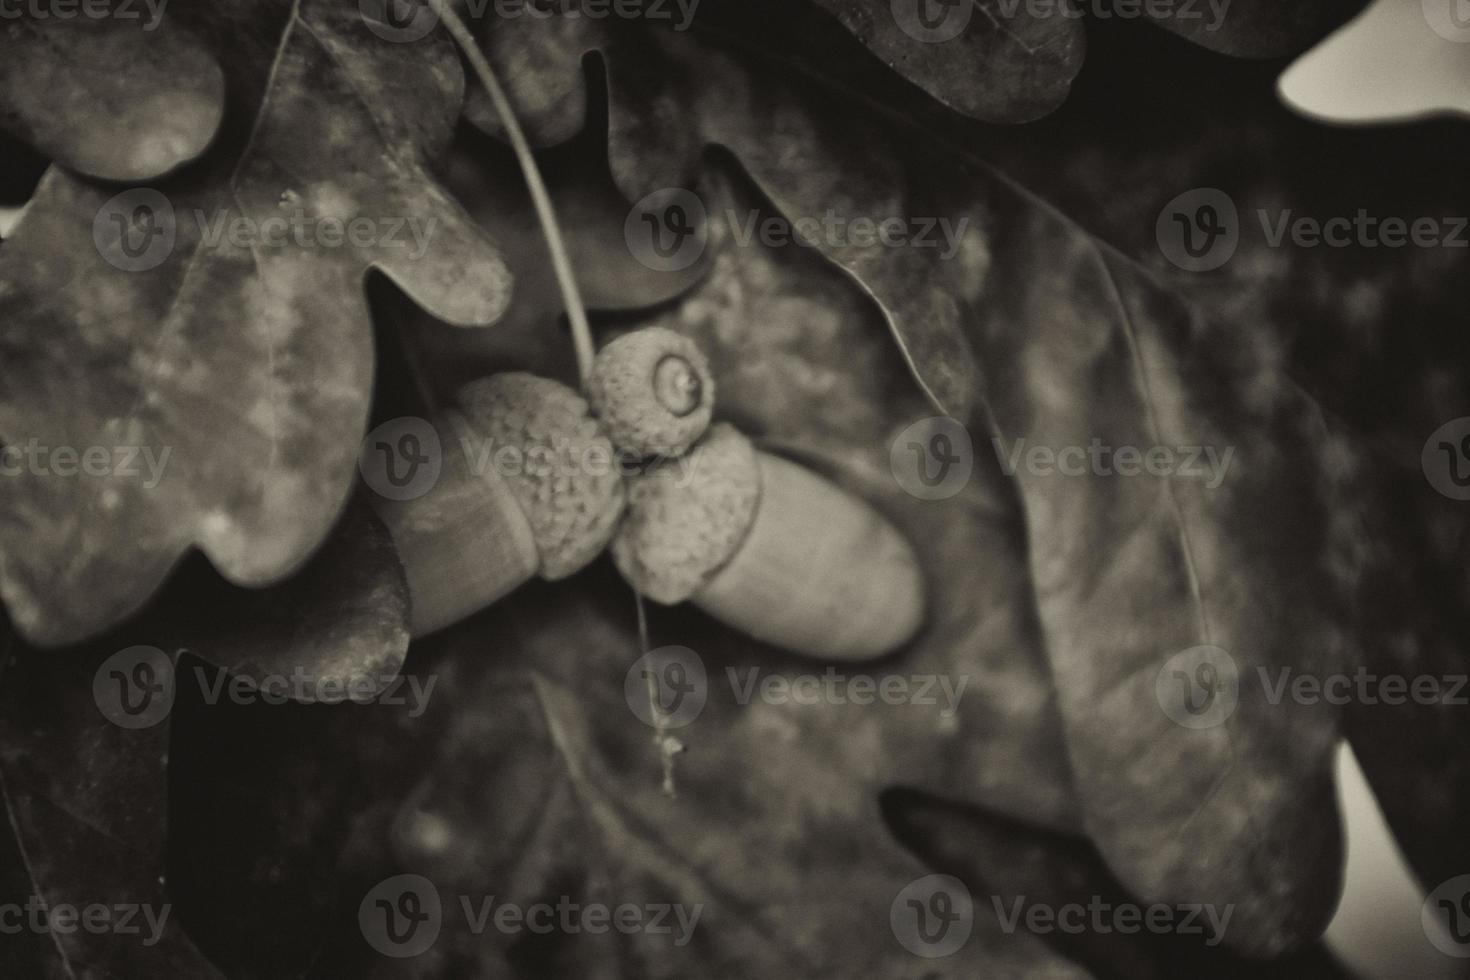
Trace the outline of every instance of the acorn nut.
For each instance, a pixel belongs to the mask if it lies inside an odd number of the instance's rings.
[[[437,484],[425,495],[412,501],[377,500],[377,507],[394,540],[406,570],[412,603],[412,634],[417,637],[445,627],[491,604],[537,574],[548,581],[567,577],[589,564],[607,545],[623,512],[625,492],[611,443],[581,397],[562,383],[524,373],[503,373],[472,382],[458,392],[459,411],[448,412],[443,422],[461,451],[447,451]]]
[[[924,586],[915,552],[899,531],[866,502],[792,461],[760,451],[734,427],[716,424],[685,460],[661,462],[630,481],[627,512],[611,546],[616,565],[635,590],[666,606],[687,600],[751,636],[795,652],[836,660],[863,660],[886,654],[909,640],[918,631],[924,615]]]

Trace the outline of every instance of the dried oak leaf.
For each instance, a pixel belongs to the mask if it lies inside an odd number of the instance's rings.
[[[967,156],[872,110],[869,124],[807,77],[795,85],[770,64],[751,65],[693,37],[638,29],[503,24],[488,36],[492,55],[523,31],[569,31],[563,69],[575,74],[587,49],[599,49],[609,72],[609,156],[615,179],[631,201],[659,188],[692,186],[712,145],[728,150],[787,219],[824,215],[946,219],[952,249],[868,247],[818,238],[817,249],[870,293],[893,322],[924,324],[924,337],[961,335],[978,354],[980,411],[960,417],[1007,457],[1020,447],[1207,447],[1232,456],[1219,480],[1144,472],[1123,479],[1096,466],[1078,477],[1021,465],[1014,474],[1027,536],[1030,573],[1087,831],[1125,885],[1148,901],[1232,903],[1237,926],[1226,939],[1237,951],[1267,955],[1315,937],[1331,914],[1340,882],[1341,844],[1330,772],[1340,722],[1334,706],[1271,702],[1255,679],[1284,669],[1326,676],[1362,661],[1348,616],[1364,572],[1354,547],[1353,446],[1329,433],[1318,406],[1282,373],[1274,339],[1261,332],[1244,337],[1212,325],[1136,266],[1030,195]],[[1242,680],[1238,708],[1211,727],[1189,728],[1170,720],[1172,670],[1197,647],[1221,647]],[[919,375],[947,361],[925,355]]]
[[[32,642],[57,645],[95,634],[140,607],[186,550],[197,544],[231,582],[260,587],[290,574],[321,540],[347,498],[370,397],[374,350],[363,279],[376,268],[436,316],[455,324],[491,324],[504,308],[510,282],[495,244],[434,181],[427,167],[448,142],[462,102],[463,74],[450,42],[434,35],[409,45],[380,38],[355,7],[317,0],[257,2],[177,10],[178,18],[209,42],[228,79],[230,124],[205,162],[156,187],[120,195],[51,169],[12,239],[0,249],[0,440],[13,451],[65,448],[74,455],[68,465],[28,465],[10,477],[0,521],[0,591],[18,628]],[[81,472],[74,456],[100,452]]]
[[[1289,214],[1461,215],[1470,203],[1459,160],[1470,154],[1470,130],[1430,120],[1397,128],[1389,142],[1378,128],[1326,128],[1284,109],[1274,90],[1274,74],[1128,30],[1093,33],[1089,78],[1060,112],[1028,131],[992,129],[983,141],[986,157],[1008,172],[1026,173],[1028,185],[1165,277],[1221,322],[1250,323],[1280,341],[1282,365],[1321,402],[1329,417],[1373,448],[1361,469],[1370,488],[1358,515],[1357,540],[1373,554],[1371,581],[1362,588],[1350,627],[1365,638],[1362,667],[1373,682],[1361,690],[1354,679],[1345,716],[1346,734],[1409,861],[1428,892],[1470,865],[1470,843],[1460,828],[1470,807],[1470,719],[1454,689],[1468,667],[1462,640],[1470,623],[1470,582],[1465,575],[1470,519],[1462,502],[1442,496],[1427,482],[1423,455],[1429,435],[1463,413],[1470,396],[1470,339],[1463,327],[1463,248],[1384,249],[1371,239],[1342,248],[1273,247],[1253,217]],[[1243,219],[1236,257],[1213,273],[1180,273],[1162,256],[1154,229],[1161,207],[1188,187],[1219,187],[1233,198]],[[1391,678],[1432,686],[1402,699],[1377,685]],[[1149,113],[1111,114],[1112,106],[1146,104]],[[1155,81],[1161,73],[1178,81],[1163,90]]]
[[[32,11],[30,16],[7,15],[2,33],[4,57],[0,59],[0,125],[74,173],[107,180],[138,181],[155,178],[197,158],[206,150],[219,127],[225,110],[225,76],[206,47],[158,8],[156,13],[142,4],[108,0],[64,16],[61,9]]]
[[[613,180],[630,200],[691,183],[691,169],[708,143],[737,144],[742,163],[783,212],[820,217],[830,208],[840,215],[901,215],[903,184],[886,161],[855,147],[867,166],[860,178],[861,188],[850,191],[806,155],[834,128],[829,120],[818,131],[801,129],[815,120],[783,115],[785,96],[776,89],[720,91],[700,80],[702,44],[691,35],[670,33],[657,44],[640,44],[641,32],[585,19],[555,17],[543,20],[499,22],[486,32],[486,43],[495,62],[516,58],[516,52],[535,47],[543,56],[522,70],[537,73],[523,86],[566,95],[558,100],[522,101],[514,107],[533,129],[562,128],[585,121],[585,103],[579,61],[586,52],[602,51],[612,80],[609,154]],[[898,345],[923,389],[940,409],[956,417],[968,417],[978,387],[975,364],[951,297],[937,291],[916,289],[881,307]],[[926,259],[912,250],[901,250],[892,267],[876,267],[856,248],[847,269],[860,286],[871,289],[855,266],[875,277],[921,278]],[[630,38],[634,45],[620,54],[614,50],[618,38]],[[768,114],[749,99],[772,98]],[[858,203],[878,205],[876,211],[857,211]],[[666,220],[666,211],[648,217]],[[725,132],[728,125],[744,132]]]
[[[381,685],[398,672],[408,645],[408,594],[404,576],[383,526],[364,508],[355,506],[307,567],[290,581],[259,592],[228,587],[201,559],[182,571],[138,619],[80,648],[63,651],[7,650],[0,680],[0,780],[12,835],[4,852],[0,887],[20,905],[33,897],[49,907],[138,904],[137,931],[49,930],[64,975],[77,980],[150,976],[219,978],[224,975],[203,956],[187,933],[186,907],[168,881],[170,823],[171,739],[179,737],[172,722],[178,697],[193,694],[193,715],[237,711],[237,696],[279,712],[277,697],[322,701],[365,677]],[[210,671],[185,651],[227,667],[255,684],[241,688],[233,677]],[[213,744],[199,747],[219,766]],[[263,862],[268,855],[252,852],[250,861]]]
[[[891,68],[943,103],[973,118],[987,122],[1018,123],[1040,118],[1062,104],[1086,54],[1085,29],[1078,13],[1063,3],[1041,5],[1007,0],[977,0],[961,3],[936,3],[931,0],[813,0]]]
[[[1354,16],[1368,0],[1303,0],[1283,4],[1275,0],[1200,0],[1196,3],[1181,2],[1169,4],[1143,4],[1143,10],[1159,26],[1217,53],[1244,58],[1278,58],[1300,53]]]
[[[1245,975],[1268,980],[1350,980],[1350,975],[1321,943],[1288,956],[1266,961],[1245,959],[1221,950],[1216,939],[1230,928],[1231,909],[1217,907],[1171,910],[1173,929],[1159,932],[1132,928],[1116,913],[1141,904],[1119,884],[1090,844],[1016,824],[995,815],[919,794],[898,791],[884,796],[884,807],[897,836],[934,866],[950,872],[1025,932],[1032,908],[1044,909],[1086,924],[1082,929],[1058,929],[1045,918],[1043,935],[1066,955],[1089,966],[1102,976],[1155,980],[1186,976],[1207,980],[1234,980]]]
[[[685,17],[670,4],[668,22],[674,32],[724,27],[743,16],[765,25],[778,18],[785,37],[825,58],[829,53],[829,34],[834,20],[885,65],[940,103],[974,119],[998,123],[1019,123],[1043,117],[1062,104],[1084,61],[1087,40],[1082,18],[1062,3],[1040,5],[1012,0],[968,0],[962,3],[936,3],[931,0],[811,0],[810,11],[777,0],[773,3],[708,4]],[[516,105],[531,110],[523,123],[532,141],[549,146],[569,139],[579,132],[587,101],[584,86],[558,69],[565,53],[556,34],[522,32],[510,27],[519,41],[499,49],[497,66]],[[484,92],[473,85],[467,104],[467,116],[485,131],[499,134],[501,126]],[[490,34],[500,29],[494,16],[484,18]],[[547,112],[561,104],[568,112]]]

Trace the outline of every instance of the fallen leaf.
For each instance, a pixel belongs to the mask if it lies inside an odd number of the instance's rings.
[[[1085,32],[1080,14],[1068,5],[984,0],[952,4],[921,0],[813,0],[885,63],[942,103],[981,121],[1019,123],[1042,117],[1062,104],[1085,57]]]
[[[112,181],[142,181],[159,177],[199,157],[211,143],[224,115],[225,78],[206,46],[158,10],[156,15],[142,4],[110,0],[70,14],[33,9],[30,16],[6,15],[5,32],[6,57],[0,60],[0,125],[76,174]]]
[[[1275,58],[1297,54],[1354,15],[1367,0],[1302,0],[1290,3],[1279,3],[1271,0],[1217,0],[1213,3],[1191,3],[1143,4],[1143,10],[1159,26],[1217,53],[1244,58]]]
[[[561,59],[543,58],[538,64],[538,86],[549,91],[572,91],[564,77],[581,78],[580,59],[589,51],[602,51],[610,74],[609,157],[614,182],[632,202],[691,185],[706,144],[728,144],[785,216],[816,219],[833,212],[847,220],[866,214],[876,221],[898,215],[900,188],[887,182],[896,176],[883,161],[868,154],[858,138],[822,149],[836,159],[844,152],[873,165],[843,174],[844,181],[861,181],[860,187],[837,183],[834,171],[822,169],[828,161],[806,159],[820,138],[808,119],[769,119],[737,93],[723,93],[689,80],[702,74],[702,47],[687,34],[660,44],[641,44],[638,36],[583,19],[552,18],[546,21],[507,21],[487,33],[492,59],[525,44],[540,44],[543,52],[560,45]],[[880,305],[900,348],[922,387],[941,410],[960,418],[968,416],[977,387],[975,362],[960,325],[960,313],[949,296],[921,289],[904,292],[899,301]],[[860,264],[875,278],[921,279],[930,258],[919,250],[901,249],[894,266],[873,267],[860,249],[852,249],[838,263],[866,285],[854,268]],[[566,111],[565,102],[547,106],[515,106],[533,120],[557,117]],[[658,221],[670,221],[669,202],[658,198],[660,213],[645,213],[656,236],[665,233]],[[872,211],[855,211],[857,202],[876,205]],[[834,134],[835,127],[827,126],[822,137]],[[702,226],[701,215],[688,219]],[[522,41],[524,33],[539,39]],[[619,50],[620,39],[631,46]]]
[[[200,889],[191,877],[180,892],[169,883],[180,842],[208,839],[201,829],[169,835],[179,818],[178,785],[199,765],[212,768],[200,786],[238,786],[250,766],[268,762],[271,790],[285,789],[287,764],[268,755],[269,738],[254,730],[249,759],[226,757],[221,732],[242,715],[283,724],[272,737],[289,734],[305,707],[291,703],[391,700],[408,643],[408,595],[404,577],[384,528],[359,504],[302,573],[282,584],[258,592],[229,587],[201,559],[190,563],[139,618],[81,648],[45,652],[23,647],[7,655],[0,679],[0,777],[18,865],[0,884],[21,905],[31,896],[51,907],[138,904],[137,933],[50,930],[68,977],[129,979],[140,976],[221,977],[194,945],[191,923]],[[277,922],[266,949],[290,948],[302,930]],[[236,841],[230,853],[254,869],[269,855]],[[197,814],[185,808],[182,819],[206,825],[220,818],[223,808]],[[240,894],[258,903],[261,882]],[[252,800],[273,799],[264,787],[254,787]],[[30,882],[27,895],[16,895],[14,880]],[[310,903],[285,907],[298,919]],[[220,804],[239,811],[246,804],[232,798]],[[335,784],[314,784],[325,798]]]
[[[688,37],[610,32],[603,40],[610,91],[609,150],[614,177],[631,201],[659,188],[689,186],[710,143],[728,149],[787,219],[824,214],[946,219],[957,232],[947,256],[818,239],[818,250],[869,292],[897,325],[923,323],[925,339],[959,337],[978,353],[985,412],[968,417],[994,446],[1089,447],[1206,447],[1235,456],[1219,481],[1092,471],[1076,477],[1021,468],[1014,474],[1026,525],[1032,579],[1088,833],[1129,888],[1154,901],[1210,901],[1236,906],[1239,926],[1227,940],[1239,951],[1266,956],[1310,939],[1326,924],[1339,886],[1341,844],[1329,772],[1339,721],[1330,705],[1270,704],[1248,687],[1260,671],[1285,667],[1322,676],[1360,661],[1345,624],[1362,572],[1351,560],[1348,481],[1351,448],[1329,438],[1319,407],[1280,372],[1271,337],[1248,344],[1207,322],[1131,263],[957,149],[901,127],[854,124],[850,108],[813,85],[783,84],[773,65],[750,65]],[[1223,648],[1248,684],[1237,711],[1214,728],[1190,729],[1170,721],[1161,684],[1172,658],[1203,646]],[[488,37],[492,52],[513,35],[502,29]],[[577,71],[585,37],[564,64]],[[961,363],[925,356],[920,365]]]
[[[93,686],[111,683],[97,673],[115,653],[113,647],[103,647],[65,658],[33,650],[8,653],[0,694],[0,786],[4,792],[9,831],[31,888],[22,901],[34,899],[49,909],[106,905],[112,924],[121,926],[119,907],[135,906],[127,924],[137,932],[54,927],[46,930],[61,962],[62,974],[75,980],[121,980],[143,976],[222,979],[223,975],[202,956],[178,924],[161,874],[167,829],[165,784],[168,752],[168,725],[126,728],[102,713]]]
[[[448,142],[462,101],[463,75],[449,42],[434,35],[410,45],[378,38],[356,10],[315,0],[289,5],[264,1],[179,13],[214,42],[229,83],[235,121],[206,164],[157,187],[116,193],[52,169],[13,236],[0,251],[0,437],[12,452],[66,452],[64,467],[49,455],[12,476],[0,526],[0,588],[18,629],[33,642],[57,645],[95,634],[140,607],[186,550],[195,545],[234,583],[263,587],[292,573],[319,543],[346,500],[370,395],[374,351],[362,278],[375,267],[440,319],[459,324],[493,323],[506,305],[509,278],[493,242],[432,179],[427,167]],[[95,458],[82,472],[75,461],[90,452]]]

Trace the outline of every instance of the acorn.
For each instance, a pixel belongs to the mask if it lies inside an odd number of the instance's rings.
[[[596,356],[587,384],[589,402],[595,414],[602,420],[614,445],[621,451],[642,457],[681,457],[704,433],[710,424],[714,399],[714,382],[706,358],[693,340],[664,327],[648,327],[631,332],[606,344]]]
[[[615,564],[630,584],[649,599],[667,605],[690,601],[724,622],[760,640],[806,655],[838,660],[863,660],[886,654],[910,640],[922,624],[925,602],[923,581],[915,551],[895,527],[866,502],[792,461],[758,450],[733,426],[720,422],[684,460],[663,461],[630,479],[626,513],[611,546]]]
[[[590,563],[608,545],[624,508],[625,490],[612,445],[584,399],[562,383],[524,373],[503,373],[469,383],[458,392],[458,410],[447,412],[439,427],[459,448],[447,447],[438,481],[424,496],[404,501],[377,499],[377,506],[405,567],[412,605],[412,633],[416,638],[449,625],[493,603],[534,576],[553,581],[570,576]]]

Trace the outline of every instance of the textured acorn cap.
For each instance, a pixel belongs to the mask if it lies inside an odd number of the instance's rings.
[[[693,340],[664,327],[649,327],[631,332],[606,344],[597,355],[588,386],[588,396],[593,409],[606,426],[611,439],[618,448],[644,456],[676,457],[683,454],[709,427],[714,399],[714,383],[705,357]]]
[[[753,445],[736,429],[725,423],[715,425],[690,454],[680,459],[660,462],[643,474],[629,479],[628,509],[611,547],[616,566],[637,591],[659,603],[674,604],[690,598],[737,552],[753,522],[760,496],[760,476]]]
[[[515,496],[529,522],[541,561],[540,576],[549,580],[564,578],[586,566],[603,550],[616,528],[626,497],[612,445],[578,393],[558,382],[521,372],[495,374],[464,386],[459,393],[459,404],[476,435],[488,444],[469,448],[477,463],[482,460],[496,471]]]

